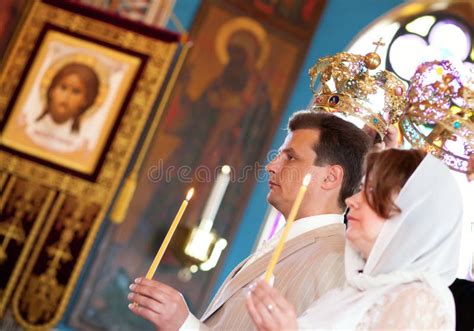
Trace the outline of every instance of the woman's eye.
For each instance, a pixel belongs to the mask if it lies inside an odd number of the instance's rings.
[[[291,160],[289,161],[296,159],[290,154],[288,154],[288,160]]]

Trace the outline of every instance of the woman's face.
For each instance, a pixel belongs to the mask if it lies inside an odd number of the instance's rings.
[[[383,226],[385,219],[377,214],[370,206],[367,201],[364,192],[361,191],[346,199],[346,204],[350,210],[347,216],[348,222],[348,228],[346,232],[346,237],[352,244],[362,255],[366,260],[369,255],[372,248]],[[368,192],[370,195],[371,185],[370,181],[365,188]]]
[[[77,74],[71,74],[62,78],[52,89],[50,93],[49,113],[56,123],[63,123],[70,119],[75,117],[80,114],[81,110],[86,105],[86,87]]]

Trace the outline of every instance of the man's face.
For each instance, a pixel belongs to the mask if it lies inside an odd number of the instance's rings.
[[[316,157],[314,147],[319,138],[319,131],[312,129],[300,129],[289,133],[279,150],[279,154],[268,164],[266,168],[269,174],[269,185],[270,191],[267,197],[268,202],[285,215],[289,212],[299,189],[302,183],[303,177],[309,172],[314,173],[313,169]]]

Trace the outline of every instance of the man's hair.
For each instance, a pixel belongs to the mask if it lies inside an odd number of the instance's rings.
[[[344,174],[338,201],[341,208],[345,208],[345,199],[355,193],[359,187],[363,173],[363,164],[365,155],[368,151],[370,145],[370,141],[368,135],[351,123],[331,114],[327,113],[310,111],[300,111],[293,114],[289,121],[288,128],[290,132],[301,129],[313,129],[319,131],[319,139],[313,147],[316,154],[316,158],[315,165],[319,166],[330,165],[338,165],[343,168]]]

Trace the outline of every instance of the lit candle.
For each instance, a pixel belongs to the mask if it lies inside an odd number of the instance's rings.
[[[158,251],[146,275],[146,279],[152,279],[155,272],[159,264],[170,241],[183,215],[188,204],[194,193],[194,188],[191,188],[188,192],[185,199],[181,205],[168,231],[161,246]]]
[[[299,209],[305,194],[308,186],[311,180],[311,175],[307,174],[303,179],[303,183],[297,195],[292,207],[288,218],[278,243],[275,249],[266,271],[265,276],[265,282],[269,283],[275,267],[278,261],[278,259],[282,251],[287,237],[290,229],[294,221]]]
[[[224,165],[221,170],[217,178],[210,195],[203,212],[199,228],[205,231],[210,232],[213,226],[213,223],[218,211],[226,190],[229,184],[230,180],[230,173],[231,169],[228,165]]]

